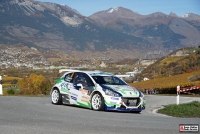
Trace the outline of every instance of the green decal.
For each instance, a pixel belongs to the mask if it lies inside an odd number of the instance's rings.
[[[123,94],[125,94],[127,93],[123,90],[121,90],[119,91]]]
[[[57,80],[56,83],[57,84],[61,83],[61,82],[65,79],[61,78]]]
[[[138,91],[134,90],[134,92],[137,96],[138,92]]]
[[[91,106],[89,102],[88,105],[78,102],[77,103],[77,104],[83,107],[90,108],[91,108]]]
[[[91,105],[89,101],[88,104],[89,108],[91,108]]]
[[[146,103],[143,103],[142,106],[145,107],[146,105]]]
[[[69,93],[69,90],[65,89],[66,88],[61,88],[61,90],[62,92]]]

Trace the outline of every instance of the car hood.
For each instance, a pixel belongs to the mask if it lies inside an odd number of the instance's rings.
[[[125,85],[102,85],[100,86],[104,89],[109,89],[114,90],[114,91],[119,93],[124,97],[139,97],[140,95],[140,90],[139,92],[136,88]]]

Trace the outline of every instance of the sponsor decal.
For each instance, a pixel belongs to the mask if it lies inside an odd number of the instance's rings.
[[[68,87],[68,83],[65,83],[65,82],[61,84],[61,88],[67,89],[70,90]]]
[[[71,92],[69,92],[70,95],[78,97],[78,95]]]
[[[77,100],[77,97],[71,96],[71,99],[76,100]]]
[[[89,94],[89,91],[84,89],[80,89],[78,90],[82,92],[81,93],[85,94]]]
[[[90,97],[88,96],[83,96],[81,97],[89,100]]]
[[[110,98],[113,100],[119,100],[119,98],[113,97]]]
[[[85,102],[89,102],[90,97],[88,96],[82,96],[81,101]]]
[[[199,125],[197,124],[180,124],[179,127],[179,132],[183,132],[184,134],[184,132],[191,133],[198,133],[199,131]]]

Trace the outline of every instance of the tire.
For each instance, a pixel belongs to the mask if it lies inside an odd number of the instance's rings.
[[[91,108],[96,111],[103,111],[104,109],[104,99],[100,93],[96,93],[92,96],[91,101]]]
[[[63,104],[62,103],[62,98],[60,93],[58,89],[56,88],[54,88],[51,94],[51,96],[52,104],[59,105]]]

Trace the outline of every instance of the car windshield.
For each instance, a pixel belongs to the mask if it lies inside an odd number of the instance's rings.
[[[119,78],[114,76],[113,76],[92,76],[96,83],[100,84],[115,85],[128,85]]]

